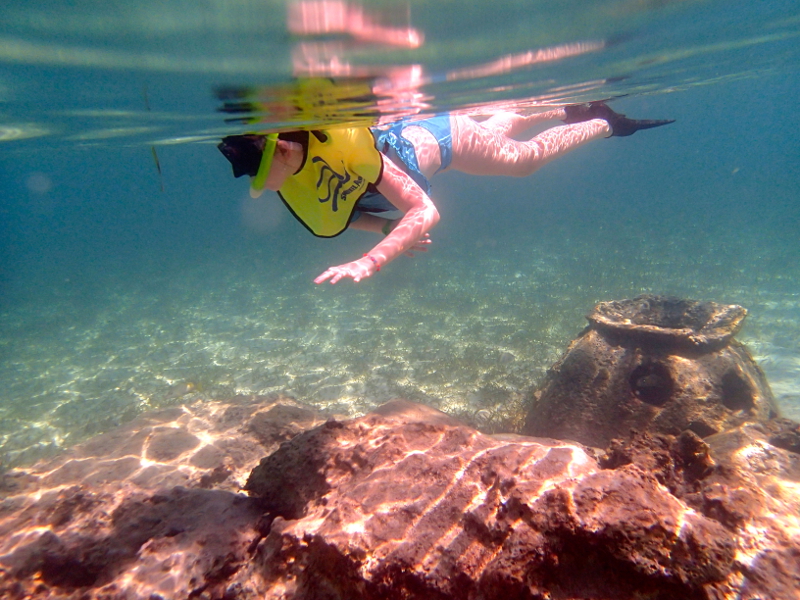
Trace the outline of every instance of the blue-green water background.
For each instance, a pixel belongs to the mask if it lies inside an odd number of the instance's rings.
[[[568,102],[625,95],[612,105],[633,117],[677,119],[670,127],[592,143],[523,180],[480,178],[448,173],[435,178],[433,197],[442,215],[428,255],[399,259],[370,280],[315,287],[311,280],[329,266],[357,258],[375,242],[367,233],[349,232],[333,240],[314,239],[272,198],[254,205],[213,142],[238,128],[224,123],[213,91],[219,86],[282,83],[291,79],[290,48],[298,41],[286,36],[281,3],[81,2],[69,6],[40,1],[4,9],[0,34],[0,182],[0,452],[5,467],[32,461],[157,406],[245,394],[285,393],[335,414],[354,415],[398,395],[426,402],[489,428],[500,427],[584,324],[583,316],[597,302],[650,292],[745,305],[751,312],[740,337],[766,371],[785,414],[800,417],[800,159],[798,129],[800,11],[795,2],[571,3],[452,3],[370,4],[374,9],[403,14],[427,35],[423,49],[354,56],[380,67],[414,63],[435,74],[534,48],[585,39],[615,40],[605,51],[562,63],[453,84],[434,81],[425,88],[431,110],[532,96],[590,80],[611,79],[592,91],[562,92]],[[151,146],[157,148],[163,178],[156,171]]]

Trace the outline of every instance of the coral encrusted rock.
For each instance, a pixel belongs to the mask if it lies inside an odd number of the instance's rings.
[[[678,436],[645,433],[596,453],[575,443],[510,435],[486,436],[431,408],[396,399],[360,419],[322,422],[312,411],[286,398],[253,398],[180,407],[140,417],[133,423],[83,444],[59,459],[8,473],[0,490],[0,596],[5,600],[513,600],[641,600],[715,600],[725,598],[795,600],[800,597],[800,518],[798,426],[790,421],[750,424],[702,439],[689,429]]]
[[[583,448],[575,444],[516,437],[496,439],[454,422],[437,411],[397,400],[363,418],[347,422],[331,422],[294,438],[261,462],[248,479],[246,490],[258,497],[272,524],[254,554],[254,567],[265,580],[259,592],[269,598],[382,599],[386,598],[489,599],[526,598],[707,598],[731,576],[736,550],[735,537],[718,522],[703,516],[670,494],[651,474],[632,464],[604,471]]]
[[[94,438],[56,458],[31,467],[11,470],[0,480],[0,596],[3,600],[44,599],[163,600],[224,597],[230,578],[250,561],[250,545],[259,538],[258,524],[261,512],[253,500],[238,492],[258,460],[301,431],[322,422],[314,412],[288,398],[253,396],[170,408],[145,414],[124,426]]]

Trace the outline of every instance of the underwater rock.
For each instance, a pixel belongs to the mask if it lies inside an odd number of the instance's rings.
[[[667,492],[652,475],[633,464],[605,471],[577,444],[529,438],[494,439],[460,424],[434,410],[397,400],[364,417],[346,422],[331,422],[297,436],[262,461],[248,479],[246,489],[258,497],[270,523],[256,548],[252,567],[267,585],[257,592],[267,598],[324,598],[375,599],[382,598],[497,599],[515,597],[605,598],[609,597],[706,598],[731,575],[736,549],[735,537],[719,523],[698,513]]]
[[[171,408],[144,414],[125,426],[93,438],[61,456],[26,469],[14,469],[5,474],[0,485],[0,598],[12,600],[27,598],[165,599],[197,597],[223,597],[230,577],[249,561],[249,546],[259,538],[258,525],[261,512],[254,501],[239,493],[247,475],[260,459],[299,432],[322,422],[316,414],[287,397],[238,397],[227,403],[211,402]]]
[[[697,512],[719,523],[735,537],[737,549],[732,572],[747,574],[743,582],[734,576],[716,588],[721,597],[787,599],[800,599],[800,540],[796,534],[800,525],[800,495],[797,483],[800,479],[800,453],[775,445],[784,435],[798,430],[798,424],[785,419],[775,419],[764,423],[748,424],[702,439],[688,429],[678,437],[641,432],[629,440],[615,440],[598,460],[602,467],[612,469],[634,464],[651,474],[676,497]]]
[[[605,447],[613,439],[628,439],[636,431],[676,435],[688,429],[703,437],[733,428],[747,422],[765,421],[779,414],[765,377],[744,346],[733,340],[746,315],[746,310],[739,306],[644,295],[633,299],[599,303],[588,316],[589,325],[569,347],[565,355],[550,369],[544,383],[536,393],[523,430],[524,434],[574,440],[595,447]]]
[[[131,424],[88,441],[65,456],[24,471],[15,469],[4,482],[0,507],[0,597],[10,599],[107,600],[204,598],[210,600],[373,600],[390,598],[456,600],[635,598],[706,600],[729,597],[790,600],[800,598],[800,517],[800,455],[775,443],[793,444],[798,424],[783,420],[744,426],[702,439],[689,429],[678,436],[646,433],[616,443],[598,455],[575,443],[510,435],[486,436],[431,408],[396,399],[359,419],[321,422],[314,412],[287,399],[253,397],[230,403],[195,404],[144,415]],[[165,463],[147,459],[150,441],[157,443]],[[247,472],[248,497],[239,492]]]

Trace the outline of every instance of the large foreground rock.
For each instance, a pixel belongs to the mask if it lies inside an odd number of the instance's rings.
[[[487,437],[432,409],[398,400],[360,419],[321,423],[303,407],[255,398],[247,404],[186,406],[169,418],[161,416],[87,444],[59,461],[12,474],[0,515],[0,597],[97,600],[194,598],[302,600],[433,599],[704,599],[731,598],[789,600],[800,597],[798,527],[796,428],[788,422],[767,430],[747,426],[704,442],[695,435],[639,437],[595,456],[578,444],[513,436]],[[237,491],[248,470],[247,497]],[[134,459],[126,474],[118,460]],[[268,454],[254,470],[255,456]]]
[[[364,418],[347,423],[332,422],[297,437],[262,462],[249,478],[246,489],[262,498],[262,505],[274,518],[269,534],[259,543],[255,560],[265,578],[267,597],[318,598],[631,598],[635,597],[704,598],[722,589],[732,572],[736,548],[734,537],[722,525],[695,512],[669,493],[654,477],[633,464],[614,470],[601,470],[593,458],[577,445],[544,440],[491,438],[451,421],[429,409],[397,401]],[[315,476],[297,478],[297,472]]]
[[[259,497],[273,522],[268,534],[258,545],[255,560],[267,586],[259,592],[275,598],[721,598],[799,598],[800,547],[792,537],[797,528],[796,454],[771,445],[766,433],[719,439],[720,456],[696,436],[647,438],[633,449],[618,447],[602,457],[605,470],[582,448],[573,444],[517,437],[491,438],[453,422],[433,410],[396,401],[357,421],[328,424],[300,435],[261,462],[248,480],[247,489]],[[741,456],[769,456],[769,493],[760,489],[765,482]],[[721,498],[729,491],[739,495],[739,503]],[[297,472],[314,473],[314,478],[296,478]]]

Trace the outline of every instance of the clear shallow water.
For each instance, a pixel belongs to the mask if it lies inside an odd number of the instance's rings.
[[[792,126],[798,89],[798,9],[789,2],[759,6],[742,3],[508,3],[503,12],[487,4],[369,4],[396,24],[411,24],[425,33],[425,44],[415,51],[349,47],[343,57],[385,81],[392,67],[415,65],[425,74],[420,86],[377,98],[387,116],[537,96],[549,102],[629,95],[613,105],[633,117],[678,119],[674,125],[628,138],[597,141],[522,181],[445,174],[434,181],[434,198],[442,215],[429,255],[399,259],[369,281],[317,287],[310,281],[328,266],[353,259],[374,242],[356,231],[332,240],[314,240],[274,201],[253,202],[213,145],[221,136],[247,127],[225,122],[215,91],[225,86],[287,86],[293,71],[292,54],[303,40],[286,35],[283,4],[247,3],[79,3],[66,12],[56,3],[34,2],[22,10],[3,8],[0,84],[0,176],[3,180],[0,333],[0,441],[4,467],[28,462],[158,406],[241,394],[283,392],[333,413],[353,416],[397,395],[421,400],[492,430],[512,426],[519,403],[584,325],[583,315],[598,301],[650,292],[743,304],[751,313],[740,336],[765,370],[786,415],[800,418],[799,166]],[[485,74],[467,68],[542,47],[558,47],[578,41],[601,43],[594,51],[551,63]],[[316,118],[349,119],[351,112],[328,108]],[[258,116],[274,124],[294,122],[268,110]],[[157,148],[161,177],[150,147]]]

